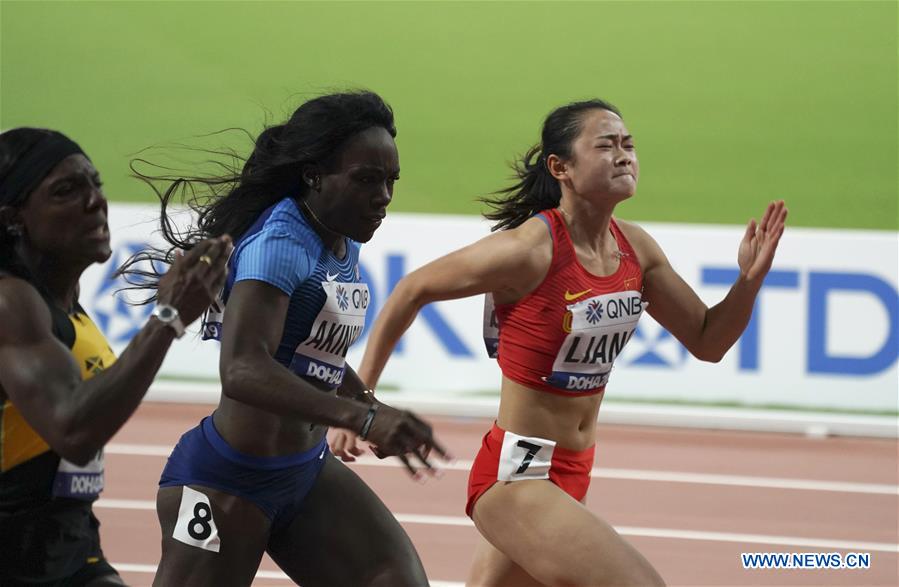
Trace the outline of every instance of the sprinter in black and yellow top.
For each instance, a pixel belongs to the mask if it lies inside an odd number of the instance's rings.
[[[204,241],[176,260],[161,282],[155,313],[117,360],[100,332],[78,304],[78,281],[83,271],[93,263],[106,261],[111,254],[106,202],[96,170],[78,145],[56,131],[21,127],[0,134],[0,585],[5,587],[21,585],[104,586],[125,584],[103,557],[99,542],[98,523],[90,507],[103,487],[103,446],[139,406],[173,339],[207,307],[224,281],[231,245],[228,236]]]

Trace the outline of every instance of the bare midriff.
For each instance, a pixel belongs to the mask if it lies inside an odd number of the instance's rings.
[[[605,392],[586,396],[568,397],[532,389],[503,376],[502,381],[500,406],[497,423],[500,428],[519,435],[537,437],[555,441],[559,447],[577,451],[586,449],[595,444],[597,414]]]

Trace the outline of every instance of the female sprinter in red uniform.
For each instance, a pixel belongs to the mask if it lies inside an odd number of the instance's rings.
[[[613,362],[632,334],[644,308],[701,360],[719,361],[746,328],[758,290],[772,263],[787,213],[783,202],[769,204],[760,223],[750,221],[738,250],[739,278],[721,303],[709,309],[674,271],[657,243],[638,226],[613,218],[614,206],[635,194],[639,168],[634,143],[617,109],[600,99],[566,105],[551,112],[544,124],[541,143],[528,153],[517,169],[520,181],[491,203],[497,208],[489,216],[500,231],[429,264],[405,277],[391,294],[374,327],[358,375],[374,386],[396,342],[425,303],[492,293],[500,326],[498,360],[503,373],[500,408],[496,423],[486,435],[470,475],[467,511],[483,537],[468,582],[472,585],[658,585],[664,582],[650,563],[607,524],[584,506],[593,460],[597,415]]]

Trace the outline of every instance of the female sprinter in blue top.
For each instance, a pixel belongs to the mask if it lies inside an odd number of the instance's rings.
[[[373,92],[355,92],[320,96],[301,105],[286,123],[261,132],[240,174],[224,178],[174,182],[161,196],[164,207],[185,186],[205,185],[214,189],[211,199],[192,202],[199,215],[197,229],[182,239],[163,222],[164,235],[174,248],[188,249],[197,238],[228,233],[234,237],[235,247],[220,306],[206,316],[205,334],[221,340],[220,372],[223,393],[216,411],[180,439],[161,476],[157,507],[163,535],[162,556],[155,585],[250,585],[265,551],[295,581],[305,586],[426,585],[427,579],[411,541],[385,506],[353,472],[331,455],[324,437],[329,426],[351,429],[369,440],[381,456],[398,455],[410,469],[431,467],[425,460],[432,449],[442,454],[429,426],[412,414],[381,405],[345,361],[348,346],[361,334],[370,297],[358,266],[359,245],[371,239],[386,214],[400,170],[392,110]]]
[[[602,100],[589,100],[553,110],[544,123],[541,144],[532,149],[518,167],[520,181],[492,201],[497,210],[488,215],[503,230],[433,262],[405,277],[392,292],[371,333],[360,369],[361,378],[374,385],[396,343],[424,304],[490,292],[494,298],[499,327],[498,361],[503,373],[499,414],[493,429],[488,432],[470,474],[467,509],[482,537],[468,584],[483,586],[576,585],[659,585],[663,580],[644,557],[583,504],[592,468],[598,411],[614,360],[629,339],[644,308],[701,360],[718,361],[746,328],[757,293],[772,263],[787,213],[783,202],[770,203],[760,224],[750,220],[737,254],[740,275],[723,301],[709,309],[675,272],[656,242],[638,226],[612,217],[616,205],[635,194],[639,172],[634,142],[617,109]]]

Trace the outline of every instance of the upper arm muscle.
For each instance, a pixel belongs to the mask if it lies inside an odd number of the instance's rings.
[[[690,350],[694,351],[703,330],[707,307],[688,284],[674,270],[658,243],[640,227],[629,223],[618,221],[619,225],[625,232],[636,252],[644,275],[644,297],[649,303],[646,311]]]
[[[290,298],[277,287],[261,281],[247,280],[236,283],[227,301],[223,326],[221,361],[223,365],[228,361],[262,352],[273,357],[281,339]]]
[[[5,278],[0,281],[0,336],[0,388],[32,427],[54,448],[61,439],[61,406],[80,382],[80,374],[71,352],[52,335],[50,314],[45,303],[31,285],[16,278]]]
[[[524,296],[538,286],[548,270],[552,256],[552,243],[545,225],[541,220],[530,220],[518,228],[492,234],[472,244],[451,253],[424,266],[406,277],[411,286],[419,292],[421,301],[425,303],[448,299],[455,299],[493,291],[499,303],[510,302]]]

